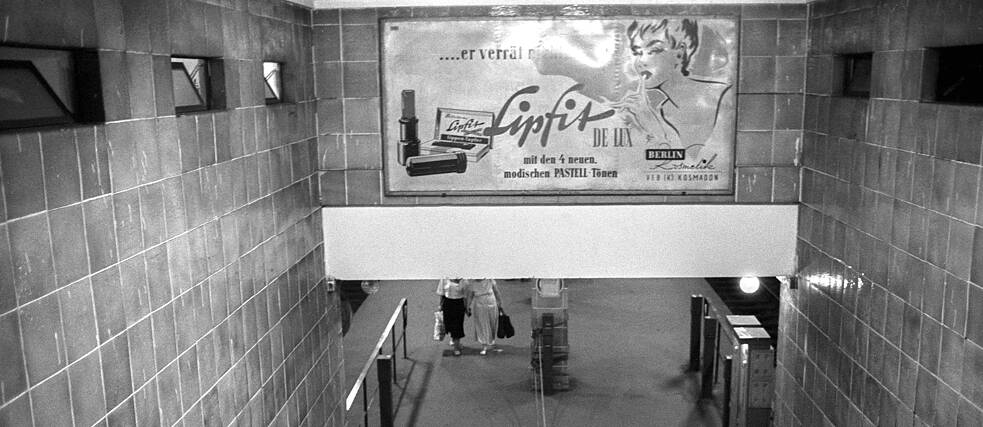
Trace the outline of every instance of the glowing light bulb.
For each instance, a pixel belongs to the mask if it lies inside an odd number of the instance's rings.
[[[747,294],[752,294],[758,291],[760,287],[760,280],[756,277],[743,277],[740,281],[739,286],[742,291]]]

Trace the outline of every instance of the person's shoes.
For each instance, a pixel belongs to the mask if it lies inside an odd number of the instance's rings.
[[[499,353],[503,352],[503,349],[499,347],[492,348],[494,352]]]
[[[456,356],[461,356],[462,352],[460,351],[462,350],[456,349],[453,350],[453,355]]]
[[[486,355],[488,350],[483,348],[480,352],[481,355]]]

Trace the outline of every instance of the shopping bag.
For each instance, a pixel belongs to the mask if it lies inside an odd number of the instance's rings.
[[[514,328],[510,320],[510,317],[504,313],[504,311],[500,309],[499,311],[498,328],[496,334],[497,338],[509,338],[514,336]]]
[[[443,315],[442,311],[439,310],[434,312],[434,322],[433,339],[436,341],[442,341],[446,334],[446,329],[444,323]]]

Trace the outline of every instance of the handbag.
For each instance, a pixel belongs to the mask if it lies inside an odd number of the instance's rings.
[[[436,341],[443,341],[446,334],[446,330],[444,322],[443,315],[442,311],[439,310],[434,312],[434,320],[433,339]]]
[[[496,334],[497,338],[509,338],[513,336],[515,332],[509,316],[500,308],[499,310],[498,327]]]

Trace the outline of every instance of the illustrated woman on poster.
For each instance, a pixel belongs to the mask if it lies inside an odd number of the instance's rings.
[[[607,104],[618,112],[628,124],[645,134],[648,141],[667,148],[685,148],[690,151],[702,146],[711,136],[717,123],[723,96],[730,89],[731,84],[693,75],[690,69],[690,62],[699,47],[699,26],[694,19],[661,19],[649,23],[633,22],[627,29],[628,46],[634,59],[630,66],[630,71],[637,73],[639,79],[636,87],[618,100]]]
[[[725,126],[718,126],[730,105],[725,105],[734,80],[727,38],[730,30],[718,22],[708,27],[691,18],[656,18],[649,21],[633,20],[627,27],[590,25],[564,27],[563,37],[545,36],[537,50],[550,53],[533,59],[538,72],[544,75],[566,76],[581,85],[579,92],[586,97],[601,102],[603,107],[615,110],[620,121],[631,129],[632,138],[654,148],[687,148],[687,159],[698,159],[700,149],[713,139],[727,140]]]

